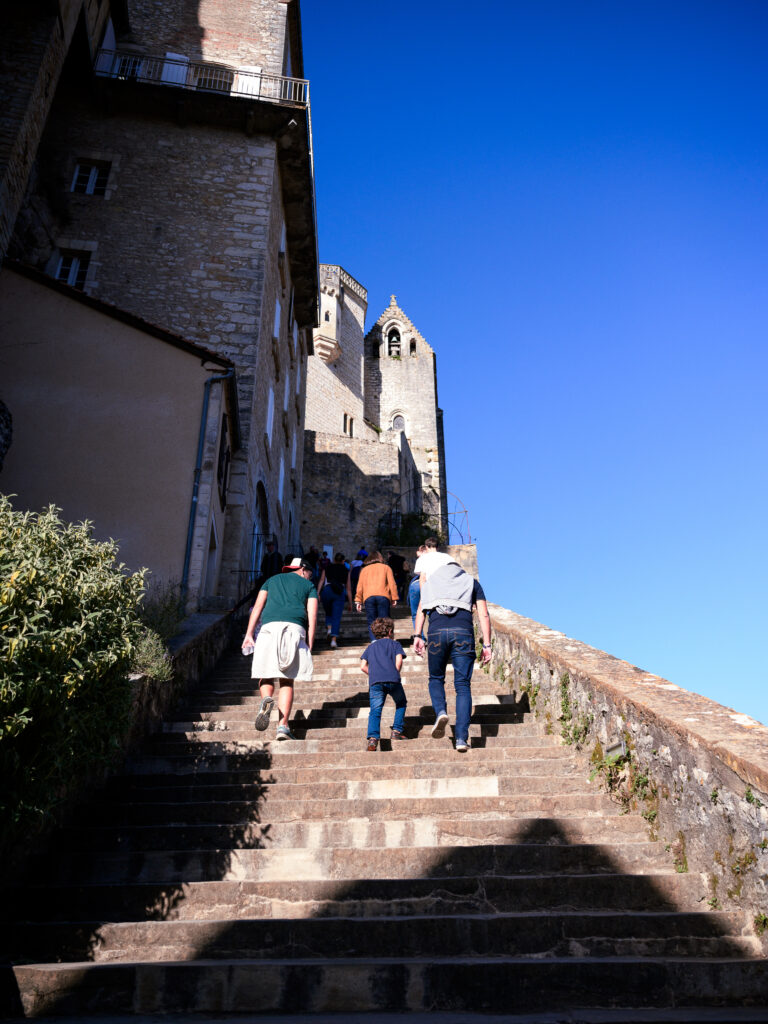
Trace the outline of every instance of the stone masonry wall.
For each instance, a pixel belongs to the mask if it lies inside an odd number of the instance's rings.
[[[627,811],[639,813],[647,820],[650,837],[668,846],[680,872],[695,871],[706,873],[709,907],[744,911],[746,925],[751,931],[755,917],[768,914],[768,729],[754,720],[501,607],[492,604],[493,652],[490,673],[527,701],[546,729],[580,752],[596,786],[604,786]]]
[[[0,260],[5,256],[53,98],[60,74],[81,10],[85,10],[86,26],[93,40],[100,35],[109,8],[94,4],[84,5],[77,0],[59,0],[56,14],[44,14],[37,4],[9,3],[0,5]]]
[[[343,280],[345,274],[339,266],[320,264],[320,325],[314,335],[335,339],[341,351],[337,359],[326,362],[317,354],[309,358],[306,420],[307,428],[325,433],[344,434],[344,413],[354,421],[353,436],[374,440],[376,435],[364,422],[363,385],[363,336],[367,302],[357,290]]]
[[[190,59],[224,63],[232,67],[259,66],[266,73],[280,75],[284,73],[284,59],[287,4],[281,0],[201,0],[197,3],[190,3],[186,0],[165,0],[160,4],[152,0],[129,0],[131,32],[136,42],[152,55],[163,55],[167,52],[177,53]]]
[[[400,454],[397,445],[338,436],[307,430],[305,434],[304,487],[302,538],[304,546],[328,544],[348,555],[353,555],[363,544],[370,552],[375,546],[379,520],[393,504],[400,492],[399,463]]]

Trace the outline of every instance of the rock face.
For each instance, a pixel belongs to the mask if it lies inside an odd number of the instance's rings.
[[[10,411],[4,403],[0,400],[0,471],[2,470],[4,459],[12,440],[12,417]]]
[[[0,988],[14,1003],[4,1011],[79,1020],[96,1013],[209,1014],[428,1012],[511,1014],[601,1007],[599,1020],[635,1007],[643,1020],[683,1020],[672,1007],[685,1007],[685,1020],[745,1020],[743,1005],[764,1006],[768,998],[768,966],[741,915],[708,909],[706,875],[676,870],[672,851],[651,840],[641,815],[625,813],[596,786],[574,753],[481,671],[475,671],[469,754],[457,754],[450,734],[432,739],[426,663],[409,656],[402,672],[408,700],[405,743],[388,740],[393,708],[385,705],[380,750],[367,753],[367,685],[358,665],[365,635],[361,617],[346,616],[340,650],[317,645],[314,682],[297,685],[292,725],[297,741],[275,742],[275,719],[265,733],[253,729],[259,703],[247,659],[233,653],[190,695],[100,798],[82,807],[78,822],[58,838],[52,858],[35,866],[32,886],[15,888],[17,924],[3,933],[11,944]],[[400,637],[410,634],[410,618],[397,622]]]

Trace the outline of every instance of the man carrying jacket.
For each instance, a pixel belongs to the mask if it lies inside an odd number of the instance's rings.
[[[480,583],[467,573],[455,561],[438,566],[427,578],[421,576],[421,598],[414,625],[414,652],[422,657],[426,646],[428,657],[430,699],[436,716],[432,731],[433,738],[443,738],[449,719],[446,708],[445,675],[449,660],[453,667],[456,696],[455,747],[457,752],[466,753],[469,745],[468,736],[472,705],[471,678],[476,657],[472,610],[476,608],[483,640],[481,664],[489,663],[491,656],[491,639],[490,618],[484,593]],[[427,615],[430,619],[427,641],[421,636]]]

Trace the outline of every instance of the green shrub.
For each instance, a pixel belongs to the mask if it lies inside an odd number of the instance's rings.
[[[74,781],[110,761],[129,723],[132,693],[127,676],[141,630],[136,609],[143,587],[143,572],[130,575],[116,561],[116,544],[94,542],[90,524],[65,524],[53,506],[40,514],[13,511],[8,499],[0,495],[0,779],[0,856],[64,797]]]

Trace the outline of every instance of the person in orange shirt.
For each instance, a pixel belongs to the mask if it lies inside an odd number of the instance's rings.
[[[381,552],[376,551],[366,557],[358,581],[355,597],[356,607],[358,612],[365,608],[370,639],[375,640],[371,625],[376,618],[389,618],[391,610],[397,603],[398,593],[392,570],[385,562]]]

